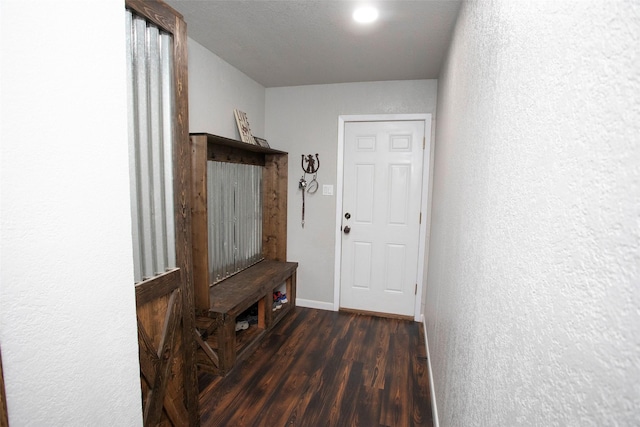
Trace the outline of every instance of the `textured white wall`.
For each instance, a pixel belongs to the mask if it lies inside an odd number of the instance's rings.
[[[577,1],[557,2],[496,0],[464,3],[447,60],[439,81],[431,242],[428,281],[426,318],[440,426],[640,426],[640,123],[640,3],[636,1]]]
[[[79,2],[75,1],[1,1],[1,57],[1,212],[0,335],[10,426],[142,426],[130,224],[123,1]]]
[[[266,89],[266,136],[272,146],[289,152],[288,219],[288,259],[299,262],[298,279],[298,298],[306,305],[329,309],[333,308],[335,229],[340,226],[335,222],[338,130],[338,119],[339,115],[376,114],[430,113],[435,115],[437,80],[416,80],[412,81],[398,81],[271,88]],[[301,155],[319,153],[321,165],[318,175],[320,187],[317,193],[306,197],[305,229],[301,229],[301,194],[298,188],[298,182],[302,174]],[[334,196],[322,196],[322,184],[334,185]]]
[[[190,132],[204,132],[239,139],[239,135],[233,111],[236,108],[247,113],[253,136],[264,137],[265,107],[265,88],[193,40],[188,38],[189,70],[189,96]]]

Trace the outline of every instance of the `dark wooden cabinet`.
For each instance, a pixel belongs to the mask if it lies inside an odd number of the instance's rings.
[[[266,331],[274,327],[283,316],[295,306],[297,263],[286,261],[287,221],[287,193],[288,153],[209,134],[191,134],[192,164],[192,225],[193,241],[194,293],[198,334],[198,367],[214,374],[225,375],[242,358],[250,354]],[[262,206],[263,212],[262,235],[262,247],[264,260],[214,285],[209,273],[209,259],[207,209],[207,160],[262,166],[263,171],[262,186]],[[258,323],[236,333],[236,317],[251,306],[257,306]],[[289,302],[276,311],[272,311],[273,293],[284,284]]]

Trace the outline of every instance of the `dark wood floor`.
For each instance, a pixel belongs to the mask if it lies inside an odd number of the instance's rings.
[[[367,427],[392,426],[432,426],[432,413],[428,382],[428,373],[423,334],[421,323],[302,308],[296,308],[271,331],[254,353],[224,378],[203,374],[199,375],[201,426],[363,426]]]

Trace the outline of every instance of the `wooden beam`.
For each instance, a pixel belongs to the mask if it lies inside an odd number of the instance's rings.
[[[196,358],[194,291],[192,255],[191,182],[191,154],[189,137],[188,94],[188,70],[187,25],[179,14],[174,14],[175,29],[174,34],[174,73],[176,81],[176,119],[175,128],[176,136],[174,146],[174,178],[177,187],[174,193],[174,203],[176,214],[176,255],[178,264],[182,272],[182,333],[183,343],[182,348],[184,360],[184,400],[188,409],[189,420],[188,425],[194,427],[199,426],[198,393]]]
[[[179,287],[181,282],[181,274],[180,269],[176,268],[172,270],[139,283],[135,285],[136,301],[136,305],[139,307],[162,296],[170,293]]]
[[[275,154],[265,156],[265,167],[263,171],[263,252],[264,258],[280,261],[286,261],[287,223],[287,189],[288,159],[286,155],[279,155]]]
[[[142,376],[151,389],[156,380],[156,370],[160,364],[160,360],[158,356],[158,350],[154,348],[152,341],[140,321],[138,321],[138,334],[140,353],[139,357]],[[175,426],[179,426],[186,425],[189,419],[188,412],[182,403],[181,394],[180,390],[176,387],[175,382],[169,382],[167,386],[167,391],[163,400],[164,408],[169,418]]]
[[[172,293],[169,301],[161,341],[157,353],[159,363],[156,370],[153,384],[148,394],[147,401],[144,411],[144,426],[156,426],[161,422],[163,406],[171,371],[171,364],[176,346],[175,341],[177,336],[176,332],[179,328],[182,311],[181,291],[177,290]]]
[[[264,154],[248,151],[240,151],[231,147],[210,144],[209,147],[207,156],[208,160],[221,162],[251,165],[264,166]]]
[[[196,341],[207,356],[211,361],[216,368],[219,368],[220,364],[218,356],[209,345],[206,341],[203,340],[199,332],[196,330]]]
[[[182,15],[162,1],[127,0],[126,1],[126,7],[130,9],[140,16],[171,33],[175,33],[176,29],[174,17],[178,17],[182,20]]]
[[[191,211],[192,223],[192,245],[194,280],[194,301],[195,309],[200,315],[209,309],[209,252],[208,243],[207,188],[207,136],[191,136],[192,188],[192,207]]]

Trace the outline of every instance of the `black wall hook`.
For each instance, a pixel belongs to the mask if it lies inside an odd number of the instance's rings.
[[[314,159],[312,154],[302,155],[301,166],[304,172],[308,174],[315,174],[318,170],[320,166],[319,156],[317,152],[315,155],[316,158]],[[306,161],[306,167],[304,166]]]

